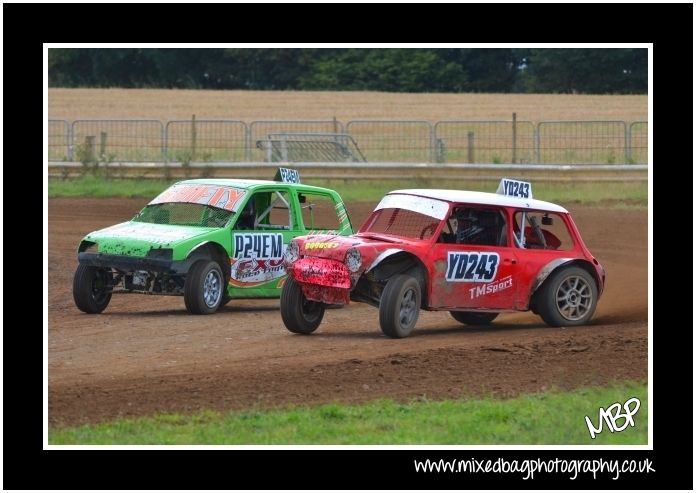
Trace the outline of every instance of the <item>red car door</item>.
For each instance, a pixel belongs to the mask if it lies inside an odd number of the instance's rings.
[[[473,309],[477,308],[498,309],[513,309],[516,289],[515,280],[518,267],[515,251],[508,247],[487,247],[468,245],[454,245],[437,243],[429,253],[429,263],[434,266],[430,280],[429,293],[429,304],[431,308],[452,309]]]
[[[430,308],[447,309],[513,309],[515,302],[516,284],[515,280],[519,266],[515,249],[508,246],[508,233],[506,216],[503,211],[493,208],[482,208],[478,209],[474,206],[453,207],[451,235],[441,234],[438,242],[434,243],[428,254],[428,265],[433,266],[429,282],[429,304]],[[463,215],[477,215],[479,219],[477,230],[481,235],[472,238],[467,232],[470,223],[464,221]],[[459,225],[454,217],[460,213]],[[482,230],[489,227],[489,233]]]

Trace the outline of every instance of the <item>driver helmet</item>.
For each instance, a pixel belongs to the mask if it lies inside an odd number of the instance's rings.
[[[457,220],[457,229],[456,238],[458,243],[467,243],[471,242],[475,239],[482,233],[484,229],[479,220],[471,209],[460,209],[455,212],[455,216]]]

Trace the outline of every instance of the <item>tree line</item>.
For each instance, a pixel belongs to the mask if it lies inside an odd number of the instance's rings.
[[[390,48],[386,49],[370,48],[206,48],[159,48],[53,48],[48,50],[48,74],[50,87],[112,87],[277,90],[360,90],[395,92],[477,92],[629,94],[648,93],[648,49],[598,48],[539,49],[517,48]]]

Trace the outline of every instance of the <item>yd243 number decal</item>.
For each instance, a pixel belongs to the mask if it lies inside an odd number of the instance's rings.
[[[446,280],[450,282],[489,282],[495,279],[500,259],[499,254],[494,252],[448,252],[448,260],[447,265]]]

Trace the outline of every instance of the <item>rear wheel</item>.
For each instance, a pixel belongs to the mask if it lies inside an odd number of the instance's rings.
[[[86,313],[92,314],[101,313],[109,304],[112,294],[112,288],[111,283],[112,277],[111,270],[80,264],[75,273],[73,283],[73,296],[76,307]]]
[[[478,312],[454,311],[450,311],[451,316],[456,320],[461,323],[469,325],[489,325],[498,315],[498,313]]]
[[[210,260],[198,260],[191,267],[186,277],[184,289],[184,298],[186,307],[189,312],[193,314],[212,314],[220,307],[223,296],[224,286],[224,277],[221,269],[218,263]]]
[[[281,317],[287,329],[291,332],[301,334],[309,334],[315,331],[319,326],[324,316],[325,306],[323,303],[307,300],[299,283],[290,277],[288,277],[282,288],[280,303]]]
[[[578,267],[566,267],[552,274],[550,278],[543,284],[536,296],[536,311],[547,324],[553,326],[571,326],[582,325],[589,321],[596,308],[598,292],[594,278],[586,271]]]
[[[393,338],[401,338],[406,337],[410,334],[418,319],[421,300],[421,292],[419,283],[416,278],[402,274],[391,278],[386,285],[381,296],[379,308],[379,317],[381,330],[386,335]]]

